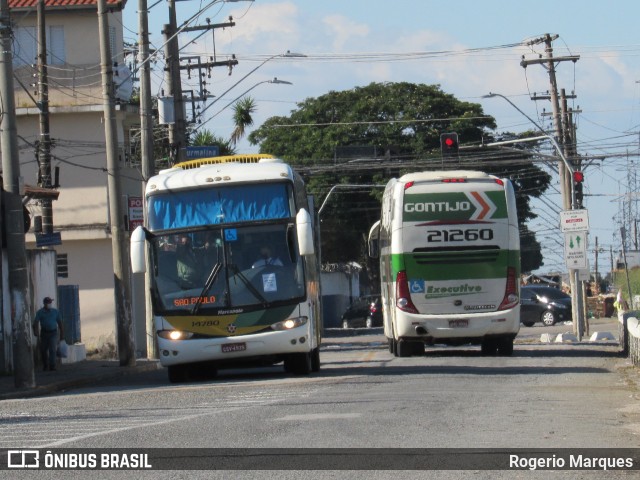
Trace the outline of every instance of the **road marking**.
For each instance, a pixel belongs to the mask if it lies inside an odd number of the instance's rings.
[[[363,415],[360,413],[347,413],[343,414],[327,413],[316,413],[314,414],[310,414],[290,415],[274,419],[280,421],[295,421],[318,420],[348,419],[359,418]]]

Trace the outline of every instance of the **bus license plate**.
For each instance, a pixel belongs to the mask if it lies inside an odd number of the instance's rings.
[[[221,348],[222,353],[226,353],[244,351],[247,349],[246,343],[242,342],[244,343],[239,343],[223,344]]]
[[[449,328],[467,328],[468,326],[468,319],[458,319],[454,320],[449,320]]]

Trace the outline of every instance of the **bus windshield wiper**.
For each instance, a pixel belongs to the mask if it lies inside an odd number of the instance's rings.
[[[191,311],[192,315],[196,314],[200,307],[202,303],[203,297],[208,293],[216,279],[223,265],[219,262],[215,264],[206,281],[202,291],[199,296]]]
[[[239,269],[237,265],[233,265],[235,275],[237,275],[250,292],[265,306],[267,306],[269,302],[251,283],[243,273]]]

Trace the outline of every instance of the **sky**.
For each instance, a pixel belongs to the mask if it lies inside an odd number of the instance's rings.
[[[376,82],[397,81],[440,85],[443,91],[461,100],[481,104],[485,113],[496,118],[497,132],[518,132],[536,129],[526,115],[546,128],[551,126],[549,101],[531,101],[530,96],[549,92],[549,73],[541,65],[520,66],[521,58],[532,59],[545,54],[543,45],[525,45],[529,41],[550,33],[559,37],[553,42],[554,56],[580,55],[579,61],[556,63],[557,87],[577,97],[569,100],[569,108],[576,110],[578,153],[585,158],[585,204],[589,218],[589,259],[591,271],[595,270],[595,245],[597,237],[599,250],[597,270],[606,275],[622,247],[620,226],[632,235],[635,227],[627,220],[638,216],[636,167],[640,150],[640,35],[637,28],[640,6],[638,0],[558,0],[530,3],[502,0],[458,0],[449,2],[426,0],[396,0],[390,3],[377,0],[264,0],[229,2],[200,0],[176,2],[178,26],[226,22],[231,15],[236,26],[214,31],[206,33],[194,41],[194,33],[180,35],[181,56],[214,56],[219,61],[234,55],[238,61],[230,76],[227,68],[214,68],[207,89],[218,97],[208,101],[201,127],[227,138],[232,130],[232,108],[224,107],[247,92],[256,101],[255,128],[274,115],[288,116],[303,100]],[[561,203],[557,174],[553,173],[552,187],[542,201],[533,203],[539,218],[529,224],[543,245],[544,266],[536,273],[564,272],[563,234],[559,231]],[[168,22],[167,2],[148,0],[151,48],[162,49],[162,26]],[[130,0],[124,10],[125,41],[137,42],[138,1]],[[157,95],[164,86],[162,56],[154,65],[152,88]],[[508,97],[526,116],[500,98],[482,98],[491,91]],[[244,141],[238,144],[239,153],[257,152],[257,148]],[[183,90],[196,87],[195,82],[184,75]],[[305,55],[288,58],[280,56],[288,51]],[[275,77],[292,85],[267,83]],[[638,249],[630,240],[627,248]]]

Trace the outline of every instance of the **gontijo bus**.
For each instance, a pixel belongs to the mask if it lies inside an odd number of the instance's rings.
[[[385,334],[388,340],[390,351],[400,357],[424,352],[424,344],[442,343],[457,345],[470,343],[481,345],[483,353],[509,355],[513,352],[513,341],[519,330],[519,295],[520,243],[514,191],[510,181],[476,171],[433,171],[408,174],[388,182],[383,195],[381,218],[370,230],[369,239],[370,255],[380,257],[381,292]]]
[[[284,362],[285,371],[303,374],[320,370],[319,357],[321,311],[318,261],[316,255],[318,238],[312,199],[307,196],[302,178],[288,165],[270,155],[246,155],[207,158],[180,163],[149,179],[145,192],[146,210],[145,226],[136,228],[131,237],[131,260],[134,273],[149,270],[153,311],[161,364],[168,367],[169,381],[183,381],[194,368],[214,373],[219,366],[247,363],[270,364]],[[266,247],[271,252],[270,259],[260,256]],[[145,264],[145,250],[148,250],[148,265]]]

